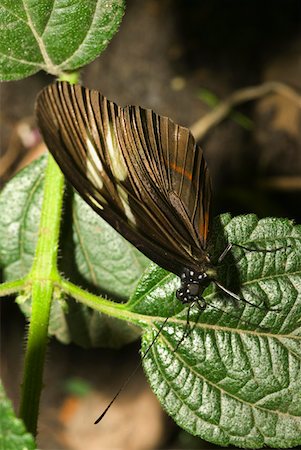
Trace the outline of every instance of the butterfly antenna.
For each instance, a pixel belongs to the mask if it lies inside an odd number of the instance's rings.
[[[156,334],[153,340],[142,357],[139,363],[132,372],[129,376],[124,382],[112,399],[102,413],[94,423],[94,424],[98,424],[103,418],[122,391],[123,391],[130,381],[142,364],[143,361],[153,346],[160,334],[166,324],[169,317],[167,317],[162,324]]]
[[[218,263],[222,262],[225,258],[228,253],[230,252],[233,247],[237,247],[245,250],[249,252],[273,253],[284,249],[285,249],[293,247],[290,245],[286,246],[282,246],[274,249],[265,249],[255,248],[251,248],[235,243],[229,243],[218,259]]]

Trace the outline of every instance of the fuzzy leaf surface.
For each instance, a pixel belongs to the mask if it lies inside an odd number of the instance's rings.
[[[23,423],[20,419],[16,417],[12,407],[11,401],[7,397],[5,393],[1,381],[0,384],[0,416],[1,420],[0,433],[0,445],[1,449],[6,450],[36,450],[36,445],[33,436],[27,432]]]
[[[232,218],[228,214],[216,219],[212,240],[211,254],[214,261],[224,251],[227,242],[238,243],[249,248],[266,249],[284,248],[270,253],[246,251],[235,247],[226,257],[218,269],[218,280],[226,287],[231,289],[249,302],[264,309],[257,308],[242,301],[234,301],[211,283],[204,294],[207,306],[203,312],[194,306],[190,312],[190,334],[178,345],[187,329],[187,311],[175,297],[175,291],[179,284],[179,279],[155,266],[150,267],[138,285],[135,293],[127,305],[129,309],[145,316],[142,320],[146,329],[142,343],[142,355],[146,352],[166,317],[170,317],[155,343],[144,360],[144,366],[149,382],[164,408],[180,426],[190,433],[222,446],[234,445],[239,447],[258,448],[269,446],[276,448],[286,448],[301,445],[301,255],[301,228],[288,220],[270,218],[259,220],[253,215]]]
[[[53,75],[58,76],[64,72],[75,70],[95,59],[105,48],[119,27],[124,11],[124,0],[90,0],[85,2],[77,0],[13,0],[0,0],[0,21],[1,25],[0,32],[0,80],[14,80],[23,78],[33,74],[42,69]]]

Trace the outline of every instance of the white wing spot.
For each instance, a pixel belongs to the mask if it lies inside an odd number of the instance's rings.
[[[101,177],[101,173],[103,170],[103,166],[98,154],[97,154],[96,150],[89,137],[87,136],[86,142],[87,148],[87,176],[90,181],[94,184],[94,186],[101,190],[103,187],[103,182]]]
[[[129,205],[128,200],[128,195],[125,191],[121,186],[117,186],[117,188],[119,195],[121,201],[124,208],[124,211],[127,218],[132,224],[136,225],[136,221],[134,216]]]
[[[122,181],[126,180],[127,174],[127,168],[125,163],[120,149],[117,143],[116,137],[114,131],[113,125],[110,122],[109,126],[108,131],[106,135],[106,140],[107,146],[109,153],[111,162],[110,166],[113,174],[117,180]]]
[[[87,195],[87,196],[91,202],[92,203],[98,208],[102,210],[104,209],[102,205],[92,196],[91,195]]]

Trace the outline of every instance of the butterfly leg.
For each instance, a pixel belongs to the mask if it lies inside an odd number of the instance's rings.
[[[220,283],[219,282],[215,280],[214,283],[219,289],[228,295],[236,301],[242,301],[250,305],[251,306],[256,308],[267,312],[272,310],[275,311],[274,309],[270,309],[266,307],[262,307],[258,305],[256,305],[248,301],[244,298],[234,293],[228,289]]]
[[[190,312],[192,307],[194,306],[195,302],[191,303],[190,303],[187,309],[186,322],[183,334],[181,338],[177,344],[174,350],[176,352],[179,347],[184,340],[189,335],[191,331],[190,322]]]
[[[252,248],[246,247],[242,245],[234,243],[229,243],[226,247],[225,249],[219,257],[218,259],[218,263],[222,262],[228,253],[231,251],[232,247],[238,247],[250,252],[256,252],[271,253],[291,247],[290,245],[288,246],[283,246],[278,248],[272,249],[264,249]]]
[[[190,334],[194,331],[195,328],[198,323],[201,313],[206,309],[207,305],[207,304],[203,298],[199,298],[195,303],[197,305],[198,309],[198,314],[192,328],[188,322],[189,328],[186,332],[186,335],[184,335],[184,339]]]
[[[187,310],[186,322],[184,332],[174,351],[178,351],[177,350],[181,344],[194,330],[198,322],[200,315],[207,305],[204,299],[202,298],[201,298],[190,304]],[[198,306],[199,312],[195,321],[195,322],[191,328],[190,319],[190,313],[191,309],[195,304]]]
[[[225,259],[226,255],[230,252],[234,245],[235,246],[241,248],[247,251],[270,253],[272,253],[292,246],[282,247],[281,247],[274,249],[268,250],[270,249],[253,249],[243,246],[239,244],[231,243],[229,243],[218,259],[218,263],[220,263]],[[214,282],[218,287],[221,290],[234,299],[238,301],[243,301],[248,304],[258,309],[260,309],[266,311],[279,311],[281,310],[272,308],[274,309],[269,308],[264,299],[265,308],[254,304],[248,301],[244,298],[234,293],[228,289],[226,288],[216,280],[214,280]]]

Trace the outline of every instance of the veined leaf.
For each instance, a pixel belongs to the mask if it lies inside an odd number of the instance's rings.
[[[42,0],[38,1],[30,0],[0,0],[0,65],[1,69],[0,80],[16,80],[33,74],[42,69],[53,75],[58,76],[67,71],[72,71],[94,60],[105,48],[110,40],[117,30],[124,12],[124,0],[91,0],[87,1],[71,0]]]
[[[1,381],[0,383],[0,419],[1,423],[0,430],[0,445],[1,449],[6,450],[32,450],[36,449],[36,445],[33,436],[27,432],[24,425],[22,421],[15,416],[10,400],[6,397]]]
[[[217,219],[212,239],[215,257],[225,249],[225,241],[242,244],[249,248],[266,249],[284,248],[271,253],[255,252],[234,248],[221,264],[218,280],[227,288],[231,287],[233,278],[239,279],[237,290],[243,298],[264,309],[256,308],[242,301],[235,302],[223,294],[214,286],[209,286],[204,295],[208,306],[202,313],[194,306],[190,312],[190,333],[178,346],[187,328],[187,309],[180,306],[175,299],[174,293],[179,284],[179,279],[155,266],[151,267],[140,282],[134,295],[128,304],[130,310],[147,316],[144,321],[147,330],[143,337],[142,354],[147,350],[166,317],[171,316],[144,361],[144,367],[151,386],[165,409],[181,427],[191,433],[216,444],[256,448],[267,446],[285,448],[296,446],[301,444],[301,253],[301,227],[282,219],[258,219],[253,215],[231,218],[228,214]]]

